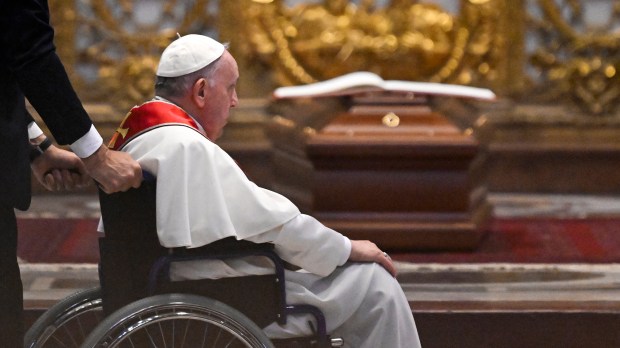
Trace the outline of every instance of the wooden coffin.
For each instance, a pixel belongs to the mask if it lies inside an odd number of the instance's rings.
[[[434,112],[424,103],[381,98],[366,100],[335,98],[277,100],[270,107],[274,116],[268,128],[268,134],[273,146],[273,189],[287,196],[299,206],[302,211],[315,217],[328,226],[354,239],[370,239],[386,250],[461,250],[475,248],[483,233],[485,221],[489,211],[484,188],[473,181],[471,171],[480,146],[473,137],[459,129],[440,113]]]

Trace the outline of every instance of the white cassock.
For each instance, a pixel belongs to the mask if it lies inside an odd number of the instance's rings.
[[[129,142],[124,148],[143,168],[157,177],[157,229],[161,244],[166,247],[198,247],[222,238],[232,236],[258,243],[271,242],[282,259],[294,265],[301,267],[302,271],[285,271],[287,304],[313,304],[325,314],[328,332],[334,337],[343,337],[346,347],[390,348],[395,347],[419,347],[420,343],[409,305],[399,284],[382,266],[372,263],[346,263],[350,252],[351,244],[348,238],[326,227],[312,217],[300,213],[293,203],[277,193],[261,188],[250,181],[227,153],[193,129],[183,126],[172,125],[154,129]],[[172,265],[171,274],[172,280],[207,278],[271,273],[274,268],[262,258],[247,258],[233,261],[203,261],[185,262]],[[311,334],[307,316],[289,319],[284,327],[274,323],[264,329],[269,337],[280,338]]]

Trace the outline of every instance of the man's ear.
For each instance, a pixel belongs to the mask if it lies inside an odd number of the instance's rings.
[[[197,105],[201,107],[203,107],[206,102],[206,96],[208,84],[208,82],[205,78],[201,78],[196,81],[192,87],[192,98]]]

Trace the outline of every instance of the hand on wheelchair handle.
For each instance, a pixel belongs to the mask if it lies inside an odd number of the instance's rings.
[[[101,145],[98,150],[89,156],[81,159],[89,176],[93,178],[100,189],[106,193],[124,192],[132,188],[137,188],[141,185],[142,179],[142,171],[139,164],[127,153],[108,149],[105,145]]]
[[[351,240],[351,253],[349,257],[349,261],[364,262],[375,262],[383,266],[392,276],[396,277],[397,271],[393,262],[387,253],[385,253],[373,242],[365,240]]]

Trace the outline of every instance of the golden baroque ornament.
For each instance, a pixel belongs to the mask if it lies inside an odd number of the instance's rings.
[[[283,0],[242,0],[246,3],[244,14],[244,36],[249,40],[251,54],[275,68],[279,85],[287,85],[315,82],[355,71],[372,71],[386,79],[417,80],[484,85],[497,76],[493,46],[496,39],[497,26],[504,1],[494,0],[461,0],[459,16],[449,13],[437,5],[410,0],[394,0],[380,7],[373,1],[324,0],[318,3],[302,3],[289,8]]]
[[[59,22],[57,26],[60,30],[57,36],[58,46],[63,48],[63,59],[67,64],[73,79],[83,99],[91,101],[105,101],[119,110],[125,110],[153,96],[156,67],[162,51],[179,34],[214,31],[216,15],[210,12],[210,0],[154,0],[150,1],[128,0],[81,0],[69,6],[60,4],[52,5],[53,18]]]
[[[541,94],[544,98],[551,99],[566,96],[590,115],[612,115],[618,108],[620,93],[620,83],[617,76],[620,65],[620,35],[617,30],[620,20],[620,3],[616,1],[601,1],[596,4],[609,7],[603,11],[605,16],[597,16],[597,23],[588,23],[587,6],[593,5],[586,1],[566,0],[537,0],[541,16],[531,18],[534,34],[540,41],[530,58],[531,64],[539,70],[541,80],[540,87],[547,92]]]

